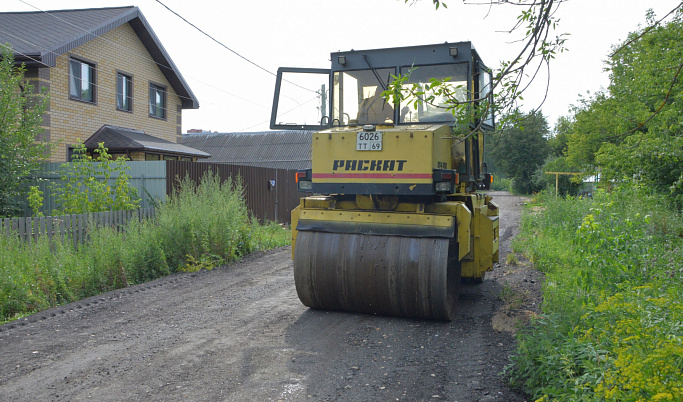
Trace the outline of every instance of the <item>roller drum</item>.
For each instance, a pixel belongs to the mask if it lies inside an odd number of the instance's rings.
[[[453,241],[445,238],[413,238],[409,237],[299,231],[294,254],[294,271],[297,293],[303,304],[312,308],[427,319],[444,320],[453,320],[460,282],[460,265],[453,256],[456,252]]]

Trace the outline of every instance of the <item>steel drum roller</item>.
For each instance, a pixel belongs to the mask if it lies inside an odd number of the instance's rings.
[[[313,308],[417,318],[443,320],[453,320],[460,282],[460,267],[453,257],[453,243],[444,238],[413,238],[409,237],[299,231],[294,256],[294,268],[295,282],[298,295],[304,305]],[[451,249],[451,257],[449,263],[449,249]]]

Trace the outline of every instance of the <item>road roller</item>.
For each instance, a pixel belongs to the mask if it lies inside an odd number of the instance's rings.
[[[302,303],[311,308],[412,318],[450,321],[454,319],[461,282],[480,283],[498,260],[499,231],[498,208],[487,193],[493,178],[486,171],[484,160],[484,136],[495,128],[493,113],[489,112],[492,76],[469,41],[443,44],[370,50],[355,50],[331,53],[331,69],[281,67],[278,71],[271,120],[271,130],[311,130],[311,168],[296,172],[297,189],[305,194],[291,214],[292,253],[296,291]],[[402,76],[403,97],[390,97],[385,91]],[[439,92],[430,84],[439,79],[448,90]],[[454,101],[466,107],[453,110]],[[472,116],[471,120],[463,119],[463,113]]]

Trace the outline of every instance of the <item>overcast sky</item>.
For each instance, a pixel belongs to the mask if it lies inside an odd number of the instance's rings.
[[[275,77],[262,69],[275,73],[280,66],[330,68],[330,52],[466,41],[471,41],[488,66],[494,68],[518,53],[520,44],[504,32],[512,27],[521,8],[517,6],[464,5],[461,0],[445,0],[449,8],[436,10],[430,0],[423,0],[411,6],[400,0],[203,0],[160,0],[167,6],[237,53],[263,68],[257,67],[203,35],[154,0],[22,0],[0,0],[0,12],[111,7],[135,5],[139,7],[199,101],[199,110],[184,110],[182,132],[195,128],[221,132],[268,131]],[[570,33],[566,46],[569,50],[551,62],[549,94],[541,109],[552,127],[558,117],[569,114],[570,105],[576,103],[579,95],[597,91],[608,84],[603,62],[612,45],[618,43],[645,21],[646,10],[651,7],[660,18],[679,4],[680,0],[568,0],[560,5],[558,15],[561,21],[556,33]],[[547,77],[540,77],[525,95],[523,110],[536,108],[543,98]]]

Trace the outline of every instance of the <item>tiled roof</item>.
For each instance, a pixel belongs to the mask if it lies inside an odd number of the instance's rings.
[[[98,144],[103,142],[109,153],[128,151],[148,151],[203,158],[209,157],[209,154],[200,150],[192,148],[188,146],[167,141],[147,134],[143,131],[108,125],[104,125],[84,143],[87,149],[94,149],[98,147]]]
[[[252,133],[204,133],[183,135],[179,142],[208,153],[212,156],[202,162],[212,162],[286,169],[307,169],[311,167],[310,151],[312,131],[285,131],[256,132]]]
[[[70,10],[63,10],[28,12],[12,12],[0,13],[0,44],[10,43],[17,61],[30,65],[55,67],[57,57],[124,24],[129,23],[175,91],[181,97],[183,109],[195,109],[199,107],[198,101],[148,23],[139,8],[130,6],[125,7]]]

